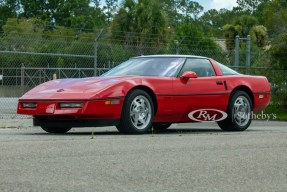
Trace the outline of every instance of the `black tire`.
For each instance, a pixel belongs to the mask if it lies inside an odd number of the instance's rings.
[[[154,105],[149,94],[144,91],[140,89],[136,89],[134,90],[133,90],[126,96],[122,111],[121,119],[119,125],[116,126],[119,131],[119,132],[127,134],[142,134],[147,133],[150,128],[151,128],[154,114]]]
[[[171,125],[173,123],[153,123],[153,128],[156,130],[164,130],[168,129]]]
[[[243,131],[247,129],[251,123],[252,120],[251,115],[253,107],[252,104],[251,100],[249,96],[246,92],[242,91],[236,91],[231,95],[228,106],[227,111],[227,118],[224,120],[217,122],[220,128],[225,131]],[[238,110],[242,110],[243,111],[238,111]]]
[[[60,128],[51,127],[41,126],[41,128],[45,131],[49,133],[62,134],[63,134],[67,132],[73,128],[69,127],[58,127]]]

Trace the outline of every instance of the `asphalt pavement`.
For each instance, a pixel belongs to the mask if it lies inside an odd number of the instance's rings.
[[[0,192],[19,191],[23,192],[56,191],[92,191],[118,191],[122,192],[129,191],[169,191],[228,192],[233,191],[260,192],[287,191],[287,122],[253,122],[252,126],[245,132],[223,132],[213,123],[175,124],[167,132],[155,132],[144,135],[120,135],[114,127],[96,128],[72,129],[68,134],[60,135],[47,134],[39,128],[31,128],[29,119],[23,120],[19,119],[23,122],[21,127],[0,129]]]

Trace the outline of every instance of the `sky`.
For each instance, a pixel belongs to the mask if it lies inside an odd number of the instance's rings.
[[[237,5],[236,0],[192,0],[197,2],[204,7],[204,11],[206,11],[210,9],[215,9],[220,10],[218,9],[225,8],[231,10],[233,7]]]
[[[237,6],[236,0],[193,0],[191,1],[195,1],[197,2],[204,7],[204,12],[209,10],[210,9],[215,9],[220,10],[221,8],[225,8],[230,10],[235,6]],[[103,3],[106,1],[102,0],[101,1],[102,5],[106,3]],[[121,1],[122,0],[118,1],[121,2]]]
[[[237,5],[236,1],[238,0],[192,0],[197,2],[204,7],[204,12],[209,10],[210,9],[215,9],[220,10],[221,8],[225,8],[230,10],[235,6]],[[100,2],[104,4],[104,0],[100,0],[102,1]],[[119,2],[121,2],[120,0]]]

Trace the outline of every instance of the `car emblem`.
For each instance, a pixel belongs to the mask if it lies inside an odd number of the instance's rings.
[[[228,115],[227,114],[226,112],[220,110],[214,109],[198,109],[200,110],[196,110],[189,113],[188,116],[191,119],[195,121],[208,122],[220,121],[226,119]]]
[[[61,89],[57,90],[57,92],[63,92],[64,90],[65,89]]]

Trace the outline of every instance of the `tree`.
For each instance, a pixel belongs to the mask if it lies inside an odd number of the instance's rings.
[[[228,50],[233,50],[235,46],[234,40],[235,42],[235,38],[238,34],[238,31],[237,31],[235,26],[230,24],[227,24],[223,26],[223,29],[225,40],[226,45]]]
[[[223,26],[227,24],[234,24],[236,20],[245,14],[242,10],[237,7],[235,7],[231,10],[223,9],[221,9],[218,11],[214,9],[209,10],[203,14],[200,18],[200,20],[203,26],[203,31],[204,31],[206,35],[213,36],[218,36],[216,37],[222,36],[223,32]]]
[[[258,8],[259,6],[260,8],[260,5],[269,1],[271,0],[237,0],[237,3],[239,7],[243,10],[247,12],[254,13]]]
[[[282,68],[287,69],[286,57],[287,53],[287,33],[285,32],[273,40],[272,44],[271,53],[273,58],[274,64],[277,63],[280,65],[278,67]]]
[[[274,0],[269,2],[265,5],[263,13],[265,22],[265,24],[267,27],[270,34],[273,38],[271,42],[271,48],[270,52],[272,56],[273,65],[274,65],[278,64],[280,68],[282,68],[287,69],[286,59],[287,51],[287,2],[284,0]]]
[[[236,36],[238,35],[241,37],[247,37],[247,35],[252,35],[254,39],[255,44],[261,47],[262,47],[266,44],[267,38],[267,31],[265,27],[263,26],[258,26],[258,20],[253,16],[247,15],[243,15],[234,20],[235,21],[231,24],[226,24],[223,28],[224,34],[226,41],[227,48],[230,50],[234,49],[234,41]]]
[[[104,6],[105,11],[106,9],[107,23],[110,23],[112,21],[113,15],[115,11],[118,6],[118,4],[117,6],[118,0],[105,0],[106,6]]]
[[[105,25],[105,21],[106,17],[102,9],[99,5],[100,1],[98,0],[52,0],[54,1],[38,0],[33,1],[27,0],[19,0],[21,4],[21,9],[18,10],[19,14],[19,17],[32,18],[30,17],[38,18],[49,23],[56,26],[59,25],[69,27],[81,28],[90,29],[94,28],[96,26],[101,26]]]
[[[179,7],[180,11],[185,19],[194,19],[196,20],[199,14],[203,11],[203,7],[197,2],[192,1],[188,0],[180,0],[179,3]]]
[[[263,46],[267,45],[268,37],[267,28],[262,25],[257,25],[252,28],[250,32],[252,41],[259,47],[265,47]]]
[[[244,15],[240,17],[235,20],[233,24],[234,24],[238,33],[241,37],[245,37],[249,34],[250,34],[251,29],[258,24],[258,20],[255,17],[247,15]]]
[[[267,3],[264,8],[263,12],[264,22],[265,20],[265,25],[268,29],[270,34],[275,36],[276,35],[284,33],[287,31],[287,1],[279,0],[274,0],[272,1]]]
[[[196,22],[186,22],[180,26],[176,31],[176,37],[182,46],[187,48],[190,50],[195,50],[200,49],[198,50],[207,49],[214,49],[218,48],[216,44],[212,38],[206,37],[205,36],[201,28],[199,28],[196,24]]]
[[[96,8],[100,8],[100,4],[101,0],[90,0],[90,4],[93,4],[91,6],[95,7]]]
[[[139,45],[156,44],[162,43],[166,41],[167,25],[166,18],[160,3],[156,0],[140,0],[136,2],[132,0],[125,0],[122,6],[119,10],[114,19],[112,24],[112,28],[113,38],[124,41],[127,43],[135,43]]]
[[[179,5],[181,0],[162,0],[161,2],[162,8],[165,13],[168,17],[166,18],[168,21],[168,23],[171,28],[175,28],[179,25],[180,15],[178,11]]]
[[[2,2],[0,4],[0,31],[3,31],[2,26],[5,25],[5,24],[9,17],[10,18],[15,17],[17,16],[17,12],[19,4],[18,0],[2,0]]]
[[[218,11],[215,9],[211,9],[204,13],[199,19],[203,26],[204,31],[206,35],[211,36],[216,36],[218,37],[222,35],[222,27],[225,25],[226,21],[224,17],[225,13],[229,11],[225,9],[220,9],[222,10]]]

